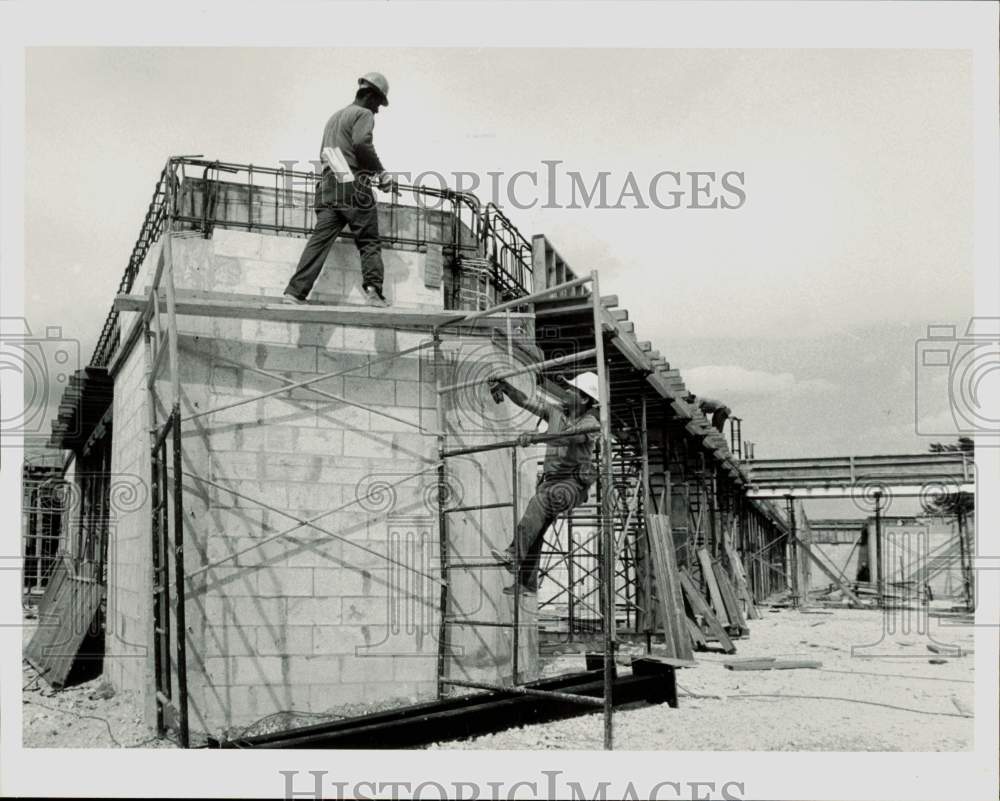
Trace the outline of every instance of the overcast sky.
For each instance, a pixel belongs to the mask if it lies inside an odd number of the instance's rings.
[[[26,310],[33,329],[59,323],[89,357],[136,237],[159,171],[168,155],[197,153],[229,161],[265,164],[315,158],[324,120],[352,97],[358,74],[377,68],[389,77],[391,103],[376,119],[375,143],[389,170],[477,173],[488,191],[489,171],[544,170],[543,160],[561,160],[560,171],[578,170],[589,183],[605,169],[612,203],[631,170],[644,193],[652,176],[663,171],[741,171],[746,200],[738,209],[506,209],[525,236],[545,232],[577,273],[599,268],[603,294],[616,293],[642,339],[651,339],[698,393],[724,398],[743,420],[744,437],[755,442],[757,458],[923,451],[931,440],[914,434],[914,347],[929,322],[964,325],[972,312],[972,61],[965,51],[848,50],[176,49],[65,49],[30,50],[27,65]],[[947,381],[944,375],[929,386],[921,413],[947,418]],[[568,200],[568,178],[556,188]]]

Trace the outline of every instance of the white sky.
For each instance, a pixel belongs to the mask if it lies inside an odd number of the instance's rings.
[[[972,61],[965,50],[850,50],[182,49],[30,49],[27,62],[26,313],[33,330],[58,323],[88,358],[134,243],[157,176],[167,155],[198,153],[230,161],[273,165],[284,159],[313,159],[325,118],[352,97],[357,75],[376,68],[389,77],[391,104],[376,119],[375,143],[389,170],[476,172],[543,170],[542,159],[559,159],[591,180],[598,170],[609,170],[612,198],[630,169],[643,187],[659,171],[744,171],[747,202],[738,210],[509,209],[508,214],[526,237],[545,232],[577,273],[600,268],[602,294],[616,293],[638,328],[682,372],[693,391],[724,398],[739,416],[758,457],[920,451],[932,440],[914,435],[914,345],[928,323],[964,324],[972,312]],[[939,379],[923,411],[939,415],[947,409],[946,384]]]

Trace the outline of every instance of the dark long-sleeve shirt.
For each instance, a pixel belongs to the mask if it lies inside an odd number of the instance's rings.
[[[353,173],[368,172],[378,174],[384,171],[373,144],[374,113],[355,102],[334,113],[325,125],[320,152],[326,147],[339,147]]]

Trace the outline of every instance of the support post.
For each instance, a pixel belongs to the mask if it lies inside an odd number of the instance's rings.
[[[614,656],[613,652],[615,637],[614,567],[615,563],[614,543],[609,500],[613,485],[611,467],[610,403],[607,367],[604,348],[602,311],[598,273],[593,271],[590,278],[591,284],[596,361],[599,382],[601,435],[601,474],[604,480],[599,496],[600,540],[603,546],[603,558],[600,571],[603,585],[604,627],[604,746],[607,751],[613,749],[613,716],[612,697],[614,678]]]
[[[881,502],[882,496],[881,492],[876,491],[874,494],[875,504],[875,517],[874,521],[875,529],[874,533],[875,539],[876,563],[876,598],[879,606],[884,606],[885,601],[884,592],[884,584],[882,534],[882,524],[881,517],[882,507]]]
[[[793,496],[786,496],[790,530],[787,547],[789,558],[789,573],[792,604],[796,609],[799,605],[799,586],[798,563],[796,550],[797,534],[796,519]]]
[[[960,555],[964,603],[968,611],[974,611],[974,596],[972,580],[971,557],[971,549],[967,537],[966,515],[961,506],[963,496],[959,494],[956,498],[957,508],[956,513]]]

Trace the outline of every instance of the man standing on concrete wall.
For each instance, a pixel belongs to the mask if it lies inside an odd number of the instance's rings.
[[[515,540],[503,551],[491,549],[492,556],[519,579],[524,590],[535,593],[539,585],[538,572],[544,533],[560,514],[567,513],[587,500],[589,489],[596,479],[597,471],[594,462],[594,449],[600,423],[594,411],[600,397],[598,376],[593,372],[585,372],[566,382],[570,389],[570,396],[563,405],[551,405],[530,400],[524,393],[502,380],[489,380],[490,390],[502,392],[516,404],[548,422],[548,433],[565,433],[581,430],[580,434],[552,441],[547,445],[542,473],[535,494],[529,502],[514,534],[520,547],[521,564],[516,564]],[[504,594],[514,594],[515,586],[504,588]]]
[[[384,169],[373,146],[374,116],[381,106],[388,106],[388,82],[381,73],[371,72],[361,77],[354,102],[333,114],[325,126],[320,151],[324,165],[316,196],[316,225],[284,294],[286,303],[303,304],[319,276],[327,255],[335,240],[345,227],[350,226],[361,257],[363,289],[368,306],[383,307],[390,305],[382,294],[384,267],[381,259],[377,209],[372,188],[373,181],[384,191],[392,189],[395,183]],[[354,180],[341,181],[324,155],[330,149],[343,158]]]

